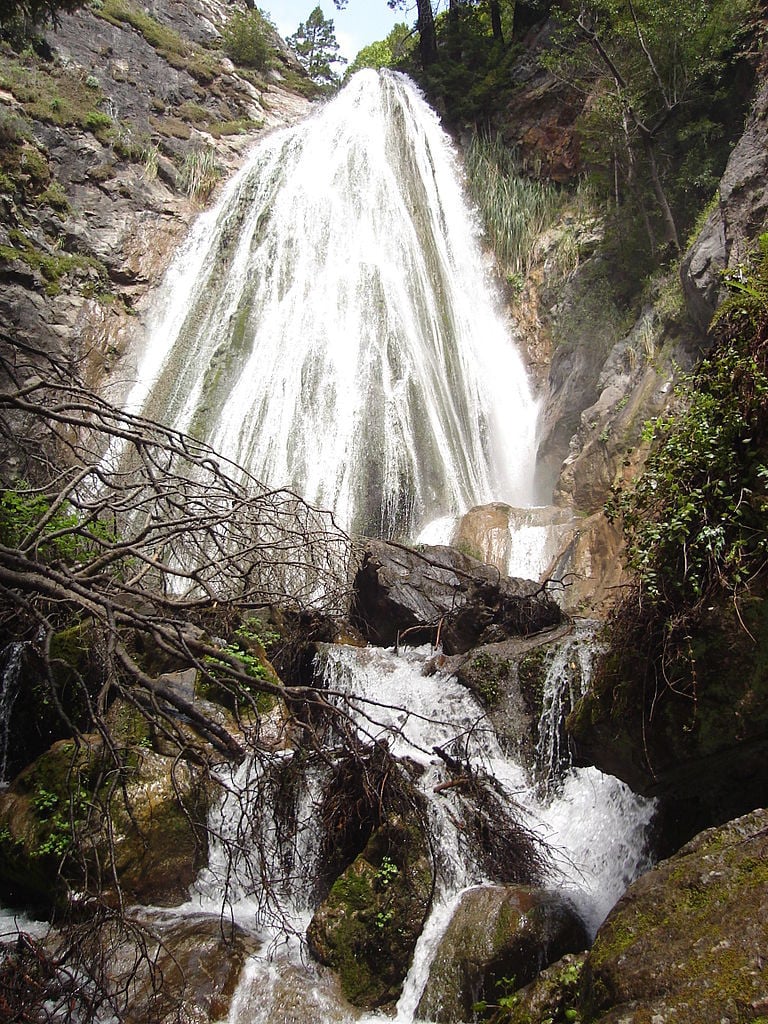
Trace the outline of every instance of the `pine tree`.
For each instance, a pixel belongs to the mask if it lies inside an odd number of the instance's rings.
[[[333,20],[325,18],[321,9],[318,5],[309,15],[306,22],[300,24],[295,34],[286,40],[293,49],[312,80],[320,84],[333,85],[339,80],[332,68],[333,63],[344,63],[344,59],[338,57],[339,46],[336,40]]]

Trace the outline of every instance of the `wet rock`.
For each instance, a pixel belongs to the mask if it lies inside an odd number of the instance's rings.
[[[207,1024],[211,1021],[225,1019],[234,992],[248,956],[257,950],[258,941],[236,924],[216,916],[191,915],[172,919],[150,918],[146,923],[148,927],[146,958],[136,961],[136,945],[128,940],[111,952],[113,981],[118,986],[129,984],[133,996],[120,1019],[127,1024],[144,1024],[148,1021],[175,1022],[182,1021],[186,1024]]]
[[[316,959],[339,972],[343,994],[355,1005],[366,1008],[393,1005],[399,995],[429,908],[433,883],[432,865],[426,835],[408,822],[394,820],[377,829],[365,849],[334,883],[328,896],[315,913],[307,932],[309,947]]]
[[[178,905],[187,898],[189,887],[207,857],[205,823],[211,795],[201,770],[138,745],[125,753],[122,779],[114,769],[104,771],[107,761],[101,736],[93,735],[58,742],[23,771],[0,797],[0,898],[15,904],[27,902],[36,907],[49,908],[64,897],[67,884],[87,888],[90,872],[108,900],[116,897],[115,878],[126,901],[166,906]],[[109,828],[105,827],[107,807],[109,812]]]
[[[551,657],[547,652],[554,650],[572,627],[565,625],[534,637],[516,638],[494,644],[481,645],[466,654],[445,659],[442,670],[455,675],[458,682],[470,689],[486,709],[490,723],[504,749],[522,763],[533,764],[538,737],[538,723],[542,713],[543,684]]]
[[[545,967],[567,953],[583,950],[588,942],[583,924],[570,903],[558,893],[524,886],[484,886],[465,892],[439,945],[430,969],[429,978],[417,1011],[418,1017],[444,1024],[453,1024],[472,1019],[476,1003],[496,1004],[499,998],[529,982]]]
[[[764,770],[768,755],[768,608],[761,587],[737,612],[728,603],[711,605],[691,638],[692,648],[667,661],[665,677],[650,685],[647,674],[650,641],[644,632],[637,636],[625,625],[621,641],[614,641],[596,670],[591,690],[580,700],[567,722],[577,764],[591,764],[622,779],[636,792],[661,799],[664,808],[662,849],[669,853],[709,824],[723,822],[768,802],[768,776]]]
[[[452,548],[441,546],[424,546],[419,551],[383,541],[368,541],[354,584],[353,622],[369,642],[382,646],[390,646],[400,642],[413,643],[440,642],[447,654],[462,653],[479,643],[499,641],[509,636],[530,634],[558,623],[563,617],[557,605],[538,583],[501,576],[497,570]]]
[[[768,810],[757,810],[722,827],[704,831],[672,857],[636,880],[600,929],[585,966],[579,1008],[584,1018],[599,1024],[644,1024],[649,1021],[679,1024],[699,1024],[703,1021],[763,1021],[768,1011],[768,964],[764,958],[768,943]]]
[[[512,995],[504,1013],[504,1024],[528,1024],[532,1022],[549,1021],[553,1024],[566,1024],[569,1020],[578,1024],[579,1018],[577,1009],[579,984],[587,952],[576,954],[568,954],[541,972],[533,982]]]

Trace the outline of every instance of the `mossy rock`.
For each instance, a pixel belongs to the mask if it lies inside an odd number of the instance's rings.
[[[64,901],[70,888],[116,897],[115,878],[123,896],[130,901],[167,906],[182,903],[207,854],[205,824],[211,793],[202,770],[137,745],[123,750],[123,768],[117,769],[108,759],[101,736],[59,741],[22,772],[0,797],[0,899],[15,905],[28,904],[45,911]]]
[[[546,1021],[550,1024],[580,1024],[584,1019],[577,1008],[581,977],[587,953],[568,954],[541,972],[533,982],[509,996],[500,995],[503,1004],[496,1013],[491,1015],[490,1024],[535,1024]]]
[[[13,905],[28,904],[46,912],[65,897],[67,880],[79,879],[81,873],[73,858],[73,834],[84,824],[89,798],[102,763],[102,745],[99,737],[83,737],[78,745],[72,740],[59,741],[21,773],[0,797],[0,898]]]
[[[768,752],[768,602],[757,594],[736,612],[732,606],[714,603],[689,632],[689,638],[662,670],[654,655],[653,639],[635,635],[632,626],[613,639],[595,674],[593,689],[582,699],[566,721],[580,764],[593,764],[605,772],[618,776],[640,794],[660,797],[668,809],[666,849],[674,849],[706,825],[726,820],[768,802],[768,775],[764,768]],[[659,645],[665,644],[660,632]]]
[[[534,978],[541,969],[569,952],[580,952],[587,944],[587,935],[583,924],[569,901],[555,892],[528,886],[478,886],[463,894],[437,949],[417,1012],[418,1017],[444,1024],[455,1024],[472,1019],[478,1004],[492,1006]]]
[[[363,852],[334,883],[328,896],[314,915],[307,933],[310,950],[320,962],[338,971],[344,996],[354,1005],[366,1008],[392,1006],[398,998],[429,908],[433,884],[433,874],[427,839],[417,828],[394,818],[375,832]]]
[[[589,1022],[627,1021],[632,1024],[659,1019],[680,1024],[699,1024],[703,1021],[761,1021],[768,1015],[768,879],[768,810],[757,810],[720,828],[707,830],[633,884],[600,929],[584,969],[584,982],[578,1009]]]

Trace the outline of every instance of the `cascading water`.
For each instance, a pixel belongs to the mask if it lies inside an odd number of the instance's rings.
[[[314,503],[333,509],[340,524],[353,531],[413,537],[427,524],[497,499],[521,507],[530,503],[536,412],[523,369],[486,281],[474,220],[464,204],[449,142],[415,88],[402,76],[363,72],[313,119],[263,140],[212,211],[200,217],[168,277],[158,304],[166,310],[150,334],[127,406],[199,436],[270,486],[289,486]],[[479,702],[451,677],[422,675],[423,651],[401,653],[331,646],[324,659],[324,685],[345,700],[351,726],[365,742],[384,742],[392,755],[417,764],[434,850],[436,891],[396,1010],[399,1024],[414,1022],[435,948],[464,888],[487,881],[481,854],[456,827],[455,794],[440,787],[445,767],[433,748],[452,749],[458,737],[464,759],[486,773],[553,853],[547,885],[569,893],[592,932],[639,868],[652,806],[594,770],[573,770],[562,755],[556,711],[573,680],[562,668],[576,657],[585,684],[590,660],[570,646],[554,659],[540,732],[539,769],[505,757]],[[227,796],[213,814],[210,859],[184,912],[220,915],[222,906],[261,946],[248,960],[229,1011],[228,1024],[340,1024],[383,1020],[356,1010],[341,998],[333,975],[307,958],[304,937],[315,906],[325,844],[316,811],[334,753],[316,763],[283,749],[221,775]]]
[[[399,656],[383,649],[330,646],[323,659],[323,686],[342,696],[361,737],[370,743],[385,742],[393,755],[418,765],[419,785],[427,803],[435,859],[436,887],[429,916],[421,936],[396,1011],[397,1024],[413,1024],[433,955],[462,892],[487,880],[477,850],[460,825],[461,811],[452,790],[440,789],[446,778],[444,762],[433,754],[434,748],[461,750],[464,760],[494,778],[525,824],[547,843],[553,855],[546,884],[568,895],[592,933],[632,879],[646,866],[644,847],[654,803],[636,797],[621,783],[592,769],[573,769],[558,752],[547,723],[553,705],[565,703],[589,682],[592,642],[587,628],[582,635],[565,637],[551,659],[538,735],[551,756],[539,758],[540,766],[525,766],[504,755],[485,712],[472,693],[449,676],[423,674],[428,649],[404,650]],[[248,960],[228,1015],[228,1024],[289,1024],[310,1019],[318,1024],[344,1024],[354,1019],[369,1024],[390,1018],[353,1009],[340,995],[331,973],[308,961],[302,940],[313,911],[314,881],[322,869],[322,839],[317,810],[328,764],[296,762],[293,752],[281,751],[235,770],[227,784],[229,794],[214,813],[211,829],[239,851],[233,863],[225,854],[224,843],[213,848],[209,868],[202,873],[187,911],[219,914],[223,900],[236,921],[259,933],[262,951]],[[286,799],[285,779],[291,777],[295,799]]]
[[[400,75],[364,71],[310,120],[265,138],[224,192],[216,208],[200,218],[170,272],[156,306],[164,312],[150,332],[127,406],[197,435],[270,486],[287,486],[315,505],[333,510],[344,529],[375,535],[413,537],[425,523],[495,499],[526,506],[531,498],[536,412],[522,364],[488,285],[475,222],[459,186],[455,158],[445,132],[412,83]]]

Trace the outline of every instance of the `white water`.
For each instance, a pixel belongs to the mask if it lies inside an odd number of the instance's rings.
[[[425,768],[419,783],[429,802],[430,829],[435,837],[437,891],[397,1008],[397,1024],[412,1024],[428,976],[431,959],[463,890],[485,880],[466,835],[456,829],[462,813],[453,789],[436,794],[433,787],[448,778],[443,762],[431,752],[438,745],[490,773],[521,810],[523,822],[545,840],[553,854],[547,884],[569,895],[592,934],[632,879],[646,866],[645,839],[653,814],[653,802],[637,798],[622,783],[593,769],[571,769],[548,725],[553,705],[563,706],[588,684],[591,661],[589,629],[565,638],[553,657],[547,679],[540,734],[550,765],[538,771],[506,758],[475,696],[449,676],[421,674],[429,649],[405,650],[399,656],[382,649],[331,646],[325,656],[324,681],[331,689],[348,694],[360,733],[368,739],[387,740],[394,755],[411,758]],[[312,881],[318,869],[320,842],[315,809],[324,771],[315,767],[303,773],[295,821],[298,829],[295,841],[281,841],[280,809],[268,793],[280,771],[288,769],[293,754],[282,751],[263,769],[246,764],[232,776],[232,791],[246,794],[240,801],[228,797],[211,821],[215,830],[240,841],[245,853],[231,872],[221,849],[214,846],[209,869],[202,873],[187,911],[219,914],[223,898],[237,921],[261,937],[262,951],[247,962],[227,1020],[229,1024],[296,1024],[307,1019],[321,1024],[344,1024],[355,1019],[368,1024],[392,1018],[358,1012],[343,1000],[331,973],[310,962],[302,941],[313,910]],[[269,907],[263,902],[268,886],[278,898]],[[578,664],[578,672],[568,674],[567,667]],[[263,781],[275,769],[272,782]]]
[[[435,116],[411,82],[400,75],[363,71],[334,99],[303,123],[265,138],[210,212],[200,218],[170,272],[156,305],[159,310],[126,405],[198,436],[270,486],[288,486],[316,505],[332,509],[342,527],[368,534],[414,536],[426,522],[496,499],[523,506],[530,502],[537,412],[522,364],[487,280],[475,220],[461,191],[455,155]]]
[[[290,486],[311,502],[333,509],[341,525],[360,532],[414,536],[432,522],[434,532],[473,506],[499,500],[520,507],[530,503],[536,412],[524,371],[487,284],[474,223],[459,187],[454,154],[435,117],[409,82],[397,76],[365,72],[307,123],[264,139],[212,211],[200,218],[166,281],[128,406],[200,436],[271,486]],[[478,703],[454,679],[420,674],[424,653],[332,648],[327,658],[326,683],[357,698],[357,727],[369,738],[387,738],[395,754],[419,761],[437,850],[438,891],[397,1006],[397,1024],[413,1024],[434,951],[464,888],[485,881],[478,859],[457,833],[453,792],[433,793],[446,775],[432,748],[457,743],[462,756],[488,771],[522,809],[524,820],[554,851],[549,884],[568,893],[593,931],[640,868],[652,806],[600,772],[568,768],[556,718],[564,690],[576,685],[565,671],[558,675],[540,727],[542,775],[505,757]],[[323,769],[304,770],[293,807],[281,806],[280,775],[294,768],[289,751],[243,767],[225,780],[231,792],[212,817],[212,828],[242,851],[232,864],[217,842],[184,912],[219,914],[222,906],[261,941],[260,953],[248,959],[230,1010],[227,1024],[342,1024],[383,1020],[346,1005],[331,974],[309,961],[303,939],[313,908],[312,884],[321,847],[315,810]]]

